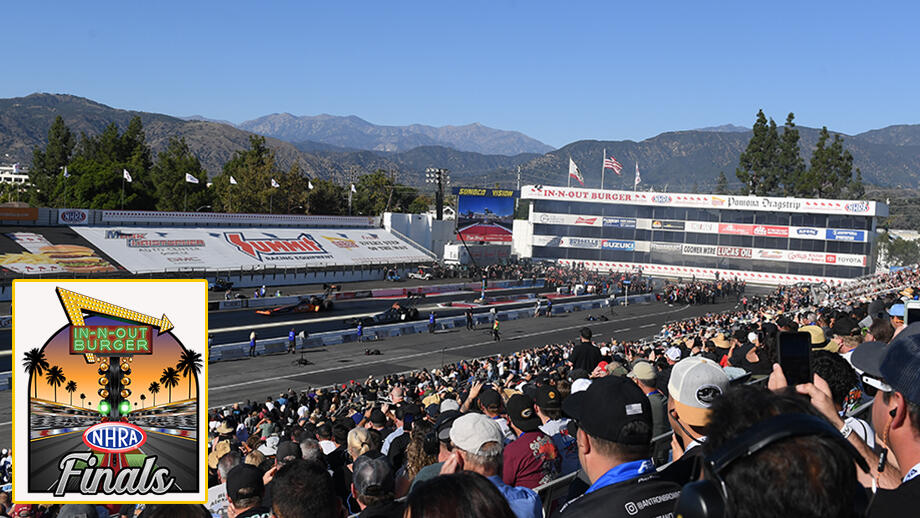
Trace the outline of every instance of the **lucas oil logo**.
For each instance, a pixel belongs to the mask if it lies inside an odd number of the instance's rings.
[[[303,233],[295,238],[279,238],[275,237],[254,239],[245,237],[242,232],[224,232],[224,238],[244,254],[263,262],[263,256],[281,256],[311,254],[323,254],[327,253],[323,246],[310,235]]]
[[[14,340],[15,375],[13,383],[15,469],[13,487],[15,501],[143,503],[196,502],[207,499],[206,437],[200,436],[207,422],[206,322],[207,282],[162,280],[152,283],[133,281],[17,281],[13,311],[17,324]]]

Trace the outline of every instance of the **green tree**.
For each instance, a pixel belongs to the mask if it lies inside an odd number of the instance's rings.
[[[265,145],[265,137],[250,134],[250,149],[235,152],[232,158],[224,165],[222,174],[213,179],[213,186],[219,209],[228,212],[265,213],[269,212],[269,200],[274,194],[271,185],[271,178],[281,175],[276,171],[274,152]],[[236,181],[235,185],[230,182],[231,177]]]
[[[346,188],[328,180],[313,180],[314,189],[309,191],[307,199],[307,206],[310,214],[321,215],[341,215],[347,213],[347,193]]]
[[[827,128],[823,126],[815,150],[812,155],[810,166],[800,191],[802,195],[819,198],[861,198],[864,193],[860,171],[856,169],[854,177],[853,158],[849,151],[843,148],[843,139],[839,134],[835,134],[832,142]]]
[[[66,384],[65,389],[70,395],[70,406],[72,406],[73,402],[73,394],[77,389],[77,385],[75,381],[71,380]]]
[[[46,374],[46,380],[49,385],[53,387],[54,391],[54,401],[57,402],[56,393],[58,385],[59,387],[66,380],[61,367],[56,365],[49,368]]]
[[[193,211],[202,206],[213,205],[212,192],[207,186],[208,180],[207,173],[202,167],[199,160],[191,151],[184,138],[179,139],[172,137],[169,141],[166,149],[158,154],[150,174],[156,195],[156,209],[163,211]],[[199,183],[195,184],[186,181],[186,175],[190,175],[198,179]]]
[[[69,164],[76,144],[76,139],[59,114],[55,119],[48,131],[48,143],[43,150],[38,147],[34,147],[32,163],[29,173],[29,180],[32,185],[29,191],[29,202],[36,206],[66,206],[67,201],[64,197],[64,190],[66,180],[63,176],[63,168]]]
[[[799,143],[800,138],[799,133],[794,123],[794,114],[790,111],[784,125],[784,130],[779,142],[777,169],[778,181],[781,186],[782,194],[786,196],[798,196],[797,186],[806,172],[804,160],[801,156],[801,151]]]
[[[777,157],[779,149],[776,125],[772,118],[768,121],[761,108],[757,114],[757,118],[753,127],[753,134],[746,149],[739,158],[739,166],[736,170],[736,176],[742,184],[742,193],[763,196],[777,195],[778,191]]]
[[[119,133],[118,125],[111,123],[101,134],[94,136],[83,135],[68,169],[71,175],[67,182],[67,194],[68,204],[81,208],[106,209],[129,209],[150,210],[155,208],[155,189],[150,176],[152,152],[146,143],[140,117],[133,117],[124,133]],[[132,178],[131,183],[123,180],[123,170],[128,171]]]
[[[169,367],[164,369],[162,374],[159,380],[168,390],[169,398],[169,403],[171,403],[171,389],[178,385],[179,378],[179,374],[177,370],[173,367]]]
[[[308,206],[309,188],[308,189],[309,178],[305,176],[301,168],[299,161],[296,161],[287,172],[281,173],[276,177],[280,187],[274,190],[274,194],[272,202],[273,212],[289,214],[305,214]]]
[[[45,370],[49,369],[49,364],[42,349],[38,348],[33,348],[25,353],[23,361],[26,372],[28,372],[34,384],[34,393],[33,397],[37,399],[37,386],[38,380],[45,371]]]
[[[724,172],[720,171],[715,188],[714,193],[723,195],[728,194],[728,183],[727,178]]]
[[[434,203],[432,199],[428,196],[424,195],[418,195],[409,205],[407,211],[408,213],[417,214],[423,214],[428,212],[430,206]]]
[[[889,232],[882,232],[877,240],[879,252],[885,256],[886,261],[889,265],[900,266],[905,266],[920,263],[920,243],[913,241],[891,236]]]

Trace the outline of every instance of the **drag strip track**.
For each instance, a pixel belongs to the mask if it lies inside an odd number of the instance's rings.
[[[586,315],[605,313],[601,310],[578,312],[546,318],[528,318],[502,322],[503,341],[493,342],[486,325],[472,331],[461,328],[441,331],[433,335],[424,333],[365,343],[348,343],[309,351],[304,355],[314,364],[304,367],[290,364],[295,356],[286,354],[212,364],[209,368],[209,404],[212,408],[246,400],[263,400],[265,396],[275,395],[292,387],[299,389],[333,384],[427,367],[433,368],[448,362],[494,354],[507,353],[551,343],[563,343],[575,339],[580,328],[588,326],[604,339],[633,340],[653,335],[664,322],[730,309],[735,303],[726,303],[712,305],[668,307],[662,304],[639,305],[615,309],[616,315],[606,321],[585,322]],[[381,350],[382,356],[363,356],[363,350],[368,347]]]

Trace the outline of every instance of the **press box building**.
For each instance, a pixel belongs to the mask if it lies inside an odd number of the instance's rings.
[[[888,216],[888,205],[871,201],[620,191],[528,185],[522,188],[521,199],[532,201],[528,220],[515,222],[513,250],[518,256],[551,260],[601,271],[642,271],[650,275],[689,278],[735,278],[765,284],[804,282],[837,282],[874,272],[873,258],[878,218]]]

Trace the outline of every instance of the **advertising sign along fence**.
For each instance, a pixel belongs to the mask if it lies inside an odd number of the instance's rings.
[[[390,233],[379,229],[212,228],[97,227],[71,227],[76,232],[130,271],[157,271],[181,268],[201,270],[219,270],[243,268],[255,268],[363,265],[428,261],[428,257]]]

